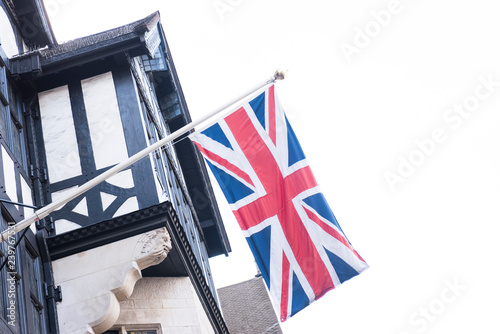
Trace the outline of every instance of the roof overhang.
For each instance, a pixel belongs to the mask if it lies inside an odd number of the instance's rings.
[[[26,79],[33,79],[42,76],[60,72],[65,70],[83,65],[101,59],[126,52],[132,57],[143,54],[151,54],[157,46],[155,42],[155,35],[156,27],[160,19],[159,12],[156,12],[145,18],[126,25],[99,33],[71,40],[64,43],[43,48],[13,57],[10,62],[11,73],[15,78]]]
[[[3,0],[8,11],[18,27],[21,34],[26,44],[31,47],[36,47],[51,46],[57,44],[47,13],[42,0]]]

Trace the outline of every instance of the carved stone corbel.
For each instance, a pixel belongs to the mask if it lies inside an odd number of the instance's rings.
[[[172,247],[170,236],[165,228],[163,228],[144,233],[137,243],[134,253],[134,259],[138,264],[141,270],[161,263],[167,256]]]
[[[132,293],[136,282],[142,277],[141,270],[160,263],[165,259],[172,247],[170,237],[165,227],[164,227],[66,257],[53,262],[54,278],[56,285],[61,285],[64,296],[62,302],[57,305],[58,311],[58,317],[61,333],[86,333],[93,334],[102,333],[114,325],[120,313],[120,301],[129,297]]]

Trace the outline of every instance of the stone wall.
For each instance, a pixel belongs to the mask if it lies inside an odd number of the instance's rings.
[[[115,326],[121,326],[147,324],[161,324],[162,333],[177,334],[203,334],[214,333],[212,327],[188,277],[171,277],[167,278],[151,277],[140,279],[135,286],[133,294],[127,299],[120,302],[120,314]]]

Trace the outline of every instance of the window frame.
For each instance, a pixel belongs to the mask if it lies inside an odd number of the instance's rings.
[[[0,113],[3,113],[0,118],[0,122],[3,122],[2,126],[4,129],[5,133],[0,133],[0,138],[3,142],[5,147],[14,159],[22,168],[26,175],[28,168],[27,142],[24,129],[23,105],[20,93],[16,86],[10,81],[6,65],[1,56],[0,58],[0,105]],[[16,99],[15,103],[10,99]],[[15,105],[15,109],[11,107]]]
[[[46,310],[44,291],[44,283],[42,269],[41,258],[39,253],[36,248],[31,244],[33,243],[26,238],[24,240],[24,255],[26,258],[22,264],[27,277],[24,281],[24,290],[27,297],[25,300],[28,305],[25,305],[27,318],[28,327],[35,330],[35,309],[39,316],[39,326],[40,334],[46,334],[48,326],[45,310]],[[36,291],[32,291],[32,280],[31,273],[35,276],[35,287]],[[31,257],[34,272],[32,273],[28,257]]]
[[[135,324],[125,325],[121,324],[123,325],[115,325],[109,329],[105,332],[102,334],[116,334],[114,333],[123,334],[129,334],[129,332],[134,331],[156,331],[156,334],[163,334],[161,327],[161,324]]]
[[[7,72],[7,67],[1,56],[0,57],[0,101],[6,108],[8,104],[8,93]]]
[[[18,334],[25,333],[26,329],[26,304],[24,290],[24,281],[23,277],[24,271],[23,264],[24,266],[24,260],[22,252],[19,251],[23,249],[23,242],[21,241],[15,249],[15,275],[10,277],[15,278],[16,287],[14,292],[15,294],[15,327],[12,327],[9,323],[10,319],[7,317],[7,313],[5,308],[2,311],[0,315],[1,320],[8,324],[9,329],[14,333]],[[7,263],[5,267],[0,271],[0,285],[3,285],[3,291],[9,291],[9,294],[5,294],[4,296],[0,296],[5,307],[9,304],[11,299],[10,294],[8,278],[9,273],[8,268],[9,263]],[[2,231],[9,226],[9,222],[14,222],[14,220],[0,207],[0,224]],[[0,258],[1,264],[5,260],[5,256],[9,254],[6,248],[6,242],[2,242],[2,254],[5,255]],[[15,238],[15,242],[19,241],[20,236],[16,233]]]

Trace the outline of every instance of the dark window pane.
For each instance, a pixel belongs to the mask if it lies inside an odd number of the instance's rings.
[[[11,113],[17,117],[18,119],[20,114],[19,109],[18,97],[17,95],[13,88],[14,87],[9,86],[8,92],[9,94],[9,104]]]
[[[11,85],[8,89],[9,99],[10,119],[11,141],[10,146],[13,153],[19,163],[25,167],[23,156],[24,150],[22,137],[23,135],[22,125],[23,123],[22,113],[20,109],[20,104],[19,97],[17,93]]]
[[[162,46],[159,46],[156,51],[153,59],[150,59],[149,56],[145,55],[141,56],[142,62],[143,60],[144,69],[146,72],[153,71],[159,71],[166,70],[167,68],[166,63],[163,57],[163,51],[161,47]]]
[[[8,141],[7,128],[7,107],[3,105],[3,104],[0,100],[0,134],[1,138],[3,138]]]
[[[5,318],[5,314],[6,298],[7,294],[4,285],[6,281],[6,277],[5,275],[6,271],[6,267],[5,267],[1,270],[0,275],[0,317]],[[6,254],[5,250],[6,248],[6,244],[7,243],[4,242],[0,243],[0,266],[6,259]],[[4,231],[7,227],[7,225],[4,221],[3,217],[0,214],[0,227],[1,231]]]
[[[0,134],[2,138],[8,140],[7,129],[7,106],[6,101],[7,103],[6,84],[7,86],[6,78],[5,67],[0,65]]]
[[[31,256],[31,255],[28,251],[28,256],[26,257],[27,261],[27,266],[28,270],[27,274],[29,275],[30,285],[30,290],[33,295],[38,299],[39,299],[39,291],[38,272],[37,268],[38,264],[38,259]]]
[[[12,150],[18,162],[22,163],[22,155],[21,136],[22,134],[21,129],[18,128],[14,119],[11,119],[11,123],[12,143]]]
[[[4,66],[0,65],[0,92],[1,96],[0,97],[1,103],[5,104],[7,99],[7,87],[6,70]]]
[[[159,100],[160,105],[160,109],[162,110],[164,116],[167,120],[175,117],[181,114],[181,111],[179,101],[176,92],[174,92],[166,96],[161,97]]]

